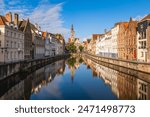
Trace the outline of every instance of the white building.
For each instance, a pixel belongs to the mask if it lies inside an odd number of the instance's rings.
[[[117,45],[117,41],[119,29],[119,25],[117,25],[114,27],[108,32],[101,36],[100,37],[96,42],[96,55],[98,55],[106,57],[116,58],[118,57],[118,53],[117,48],[118,50]]]
[[[96,41],[96,54],[102,56],[107,57],[111,57],[111,40],[112,34],[111,36],[111,31],[105,34],[101,37],[100,38],[100,39]]]
[[[150,14],[148,15],[141,20],[138,24],[137,31],[137,60],[143,62],[150,62]]]
[[[4,18],[4,16],[0,16],[0,62],[4,63],[9,62],[14,62],[22,60],[24,60],[24,34],[23,32],[18,30],[18,14],[15,14],[14,17],[14,23],[12,20],[12,16],[11,11],[9,14],[8,12]]]
[[[112,37],[111,38],[111,47],[112,45],[111,49],[112,57],[114,58],[118,58],[118,42],[117,44],[119,30],[119,25],[116,24],[111,30]]]
[[[45,45],[44,36],[43,38],[42,33],[39,26],[38,28],[38,25],[35,25],[31,24],[32,39],[32,45],[34,49],[33,50],[33,54],[32,52],[33,57],[31,58],[36,59],[44,58],[45,56]]]
[[[51,56],[51,45],[50,47],[51,41],[50,43],[51,38],[50,34],[46,32],[43,32],[42,36],[44,37],[45,45],[45,57],[47,57]]]

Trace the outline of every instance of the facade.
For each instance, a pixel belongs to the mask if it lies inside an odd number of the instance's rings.
[[[88,45],[89,47],[88,46],[88,51],[93,54],[96,54],[96,44],[97,40],[99,40],[102,35],[103,34],[94,34],[93,33],[92,38],[89,43]]]
[[[56,37],[60,45],[59,54],[61,54],[59,55],[64,54],[65,48],[65,42],[64,37],[60,34],[56,34]]]
[[[119,25],[117,23],[110,31],[100,36],[100,37],[96,42],[96,54],[101,56],[114,58],[118,58],[118,51],[117,42],[119,29]]]
[[[9,62],[14,62],[24,60],[24,33],[22,31],[18,30],[18,18],[19,18],[18,14],[14,14],[14,21],[12,21],[12,13],[10,12],[5,15],[7,16],[0,16],[0,62],[4,63]]]
[[[111,36],[111,31],[108,32],[99,38],[96,42],[96,54],[102,56],[106,57],[110,57],[111,53],[110,50],[111,52],[111,40],[112,34]]]
[[[64,39],[61,34],[57,34],[47,33],[45,43],[45,56],[49,56],[62,55],[64,52],[65,47],[65,43]]]
[[[54,34],[50,33],[50,39],[51,37],[50,42],[50,46],[51,52],[51,56],[55,56],[56,54],[56,48],[57,50],[56,43],[56,36]]]
[[[130,19],[127,30],[126,29],[125,36],[125,44],[126,54],[125,52],[126,56],[126,60],[130,60],[135,61],[137,60],[137,24],[138,22],[137,21],[133,21],[131,17]]]
[[[32,36],[32,44],[33,48],[32,53],[32,57],[33,59],[37,59],[45,57],[45,43],[43,35],[42,37],[42,32],[40,31],[40,27],[37,25],[30,24],[31,28]]]
[[[127,60],[131,60],[136,61],[137,59],[137,40],[136,42],[137,36],[137,32],[136,34],[137,26],[138,21],[134,21],[133,22],[132,17],[129,22],[122,22],[116,23],[114,27],[108,32],[107,32],[99,38],[96,42],[96,55],[98,55],[106,57],[117,58]],[[95,48],[93,47],[91,47],[91,50]]]
[[[127,22],[122,22],[118,23],[119,25],[119,30],[117,43],[118,47],[118,58],[121,59],[126,59],[126,50],[125,43],[126,39],[124,35],[125,35],[125,33],[127,30],[129,23]]]
[[[86,52],[90,52],[91,48],[91,47],[90,43],[91,39],[87,39],[84,43],[84,51]]]
[[[55,38],[55,43],[56,51],[56,55],[60,55],[63,54],[64,51],[63,50],[64,46],[63,48],[63,45],[58,38]]]
[[[43,32],[42,35],[44,37],[45,49],[45,57],[50,57],[51,55],[51,48],[50,44],[51,44],[50,40],[51,38],[49,33],[45,32]]]
[[[112,34],[111,39],[111,47],[110,52],[111,50],[111,57],[114,58],[118,58],[118,44],[117,43],[119,30],[119,26],[117,23],[111,30],[111,36]]]
[[[138,53],[137,58],[138,61],[149,62],[150,62],[150,14],[148,15],[141,20],[138,24],[137,33],[137,49]]]
[[[27,60],[32,59],[32,36],[30,22],[28,18],[26,22],[26,20],[19,21],[18,25],[18,29],[24,33],[24,59]]]

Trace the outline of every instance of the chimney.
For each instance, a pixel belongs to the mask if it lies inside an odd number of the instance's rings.
[[[15,13],[14,16],[14,22],[15,26],[18,26],[19,20],[19,15]]]
[[[10,12],[6,14],[5,17],[10,24],[12,21],[12,13]]]

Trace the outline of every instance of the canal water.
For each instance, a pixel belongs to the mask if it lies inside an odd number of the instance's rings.
[[[124,100],[131,100],[146,99],[150,99],[150,84],[149,82],[150,74],[141,73],[110,65],[97,63],[97,62],[84,57],[72,57],[66,60],[60,60],[39,69],[33,72],[28,74],[24,73],[17,74],[10,77],[4,80],[0,80],[0,100],[15,100],[21,99],[32,100],[119,100],[117,99]]]

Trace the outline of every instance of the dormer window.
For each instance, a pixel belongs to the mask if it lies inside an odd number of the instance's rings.
[[[143,30],[143,24],[140,26],[141,30]]]

